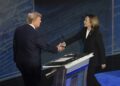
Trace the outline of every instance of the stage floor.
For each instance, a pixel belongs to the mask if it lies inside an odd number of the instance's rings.
[[[95,75],[98,81],[100,82],[101,86],[120,86],[120,70],[115,70],[117,71],[112,71],[99,73]]]

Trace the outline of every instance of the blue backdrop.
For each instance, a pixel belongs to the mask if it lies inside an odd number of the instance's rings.
[[[13,61],[13,48],[12,43],[13,39],[13,35],[15,28],[25,23],[25,17],[28,12],[32,10],[33,10],[33,4],[32,0],[0,0],[0,81],[6,79],[6,78],[10,78],[15,76],[19,73],[16,67],[14,62]]]
[[[97,15],[100,19],[100,28],[103,35],[106,52],[106,55],[108,55],[120,53],[120,41],[119,37],[120,37],[119,31],[120,23],[119,25],[120,19],[119,12],[120,4],[120,0],[71,0],[39,0],[41,1],[35,0],[38,2],[35,4],[31,1],[33,0],[0,0],[0,81],[6,78],[10,78],[12,77],[20,74],[16,67],[14,62],[13,61],[13,55],[12,46],[13,34],[16,27],[25,23],[25,20],[26,14],[34,9],[42,13],[43,15],[42,25],[40,29],[40,32],[48,36],[48,41],[50,42],[60,37],[61,34],[65,36],[65,38],[69,38],[70,37],[79,31],[83,26],[83,21],[82,17],[86,14],[93,14]],[[43,64],[53,59],[54,59],[58,58],[66,53],[75,52],[82,52],[82,44],[79,40],[68,47],[67,47],[65,51],[61,53],[53,54],[46,52],[43,51],[42,58],[42,62]]]
[[[114,54],[119,54],[120,52],[120,37],[119,39],[120,35],[119,33],[120,31],[120,0],[113,0],[113,6],[114,4],[113,9],[113,32],[112,30],[113,34],[113,54],[116,53]]]

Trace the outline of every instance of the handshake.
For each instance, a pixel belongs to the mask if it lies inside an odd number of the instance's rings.
[[[64,42],[60,43],[57,45],[57,47],[58,51],[61,52],[65,49],[66,45],[66,43]]]

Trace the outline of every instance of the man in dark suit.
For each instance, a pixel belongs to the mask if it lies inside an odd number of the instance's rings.
[[[65,41],[67,45],[69,45],[74,42],[81,39],[84,45],[84,53],[89,53],[93,52],[94,53],[94,57],[90,59],[87,73],[87,86],[100,86],[99,82],[96,79],[94,75],[96,71],[96,70],[100,65],[101,69],[104,69],[106,67],[105,56],[105,50],[102,36],[101,32],[99,30],[99,21],[97,16],[93,15],[88,15],[85,17],[84,24],[84,28],[80,31],[74,36],[70,38]]]
[[[47,44],[46,40],[45,39],[47,38],[45,38],[38,33],[37,29],[40,25],[41,23],[41,19],[42,15],[40,13],[36,12],[30,12],[32,13],[28,13],[27,20],[27,24],[24,25],[17,28],[15,31],[13,43],[14,53],[14,60],[16,64],[16,65],[20,71],[22,75],[25,85],[26,86],[42,86],[41,81],[42,76],[41,67],[41,49],[42,49],[52,52],[58,52],[58,51],[60,52],[64,50],[63,44],[61,43],[55,46],[56,45],[51,46]]]

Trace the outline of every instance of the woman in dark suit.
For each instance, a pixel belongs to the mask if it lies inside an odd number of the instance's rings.
[[[66,39],[66,44],[68,45],[75,41],[82,39],[81,40],[83,41],[84,45],[84,53],[89,53],[93,52],[94,53],[94,57],[90,59],[88,68],[87,73],[87,86],[100,86],[100,85],[97,81],[94,75],[96,70],[96,68],[100,66],[102,70],[103,69],[106,67],[105,60],[105,50],[104,46],[101,32],[99,30],[99,21],[97,16],[93,15],[88,15],[85,17],[84,24],[84,28],[80,31],[74,36],[71,38],[67,40]]]

